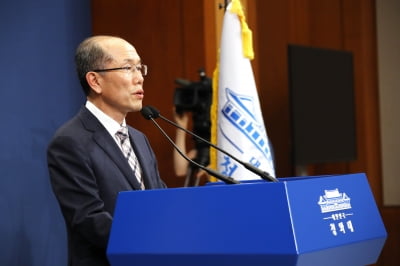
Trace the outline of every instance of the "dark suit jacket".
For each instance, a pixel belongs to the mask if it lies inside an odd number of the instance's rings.
[[[106,250],[117,195],[120,191],[135,190],[140,189],[140,185],[134,175],[125,157],[113,138],[99,121],[86,107],[82,107],[78,114],[58,130],[49,145],[47,153],[49,171],[52,187],[60,205],[67,227],[69,257],[69,265],[95,266],[108,265]],[[144,181],[146,189],[165,188],[165,184],[160,178],[156,158],[145,135],[136,129],[129,127],[129,133],[132,145],[142,168]]]

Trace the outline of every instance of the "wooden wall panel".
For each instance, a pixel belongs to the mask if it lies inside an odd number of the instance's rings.
[[[344,33],[344,40],[346,48],[352,51],[354,55],[355,84],[356,104],[356,113],[358,145],[358,160],[351,164],[351,172],[361,171],[366,172],[376,200],[378,204],[382,203],[381,169],[379,116],[377,70],[377,52],[376,45],[375,12],[373,1],[354,0],[352,1],[343,1]]]
[[[272,143],[274,151],[277,176],[292,176],[292,171],[290,145],[290,126],[288,90],[287,53],[288,31],[289,27],[288,14],[288,5],[287,1],[271,1],[257,1],[257,32],[256,32],[258,43],[256,54],[258,62],[259,72],[255,72],[258,82],[259,97],[267,132]]]

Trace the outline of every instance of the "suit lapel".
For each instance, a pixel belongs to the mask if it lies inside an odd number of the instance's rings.
[[[122,152],[108,132],[104,127],[93,114],[84,107],[80,111],[82,121],[85,126],[88,130],[93,132],[93,138],[96,143],[100,146],[109,157],[117,166],[133,188],[140,191],[140,185],[135,176],[127,160],[124,156]]]
[[[140,190],[140,185],[136,178],[132,169],[127,160],[113,139],[111,138],[112,141],[109,141],[110,137],[109,133],[104,129],[105,134],[98,132],[93,136],[98,145],[103,149],[119,168],[133,188]]]

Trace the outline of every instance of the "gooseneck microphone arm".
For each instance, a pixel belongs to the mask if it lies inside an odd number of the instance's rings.
[[[151,115],[155,118],[159,117],[170,124],[178,128],[195,137],[221,152],[227,155],[245,167],[245,168],[258,175],[263,179],[267,181],[278,182],[279,182],[279,180],[268,173],[258,168],[253,166],[252,164],[245,162],[241,160],[210,142],[205,139],[186,129],[177,124],[161,115],[158,110],[153,107],[149,106],[143,108],[150,108]]]
[[[151,116],[151,115],[146,117],[146,116],[142,113],[145,117],[147,119],[151,120],[162,133],[174,147],[178,152],[178,153],[191,163],[204,170],[205,171],[210,175],[215,177],[220,180],[228,184],[239,184],[240,182],[230,177],[226,176],[211,169],[201,165],[196,162],[185,155],[179,148],[166,133]]]

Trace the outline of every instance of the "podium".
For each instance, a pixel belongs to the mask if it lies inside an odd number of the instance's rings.
[[[255,181],[232,185],[219,183],[198,187],[122,192],[118,196],[107,252],[110,263],[114,266],[131,265],[154,266],[218,266],[312,265],[368,265],[376,262],[387,238],[387,234],[372,194],[365,174],[358,174],[281,178],[276,182]]]

